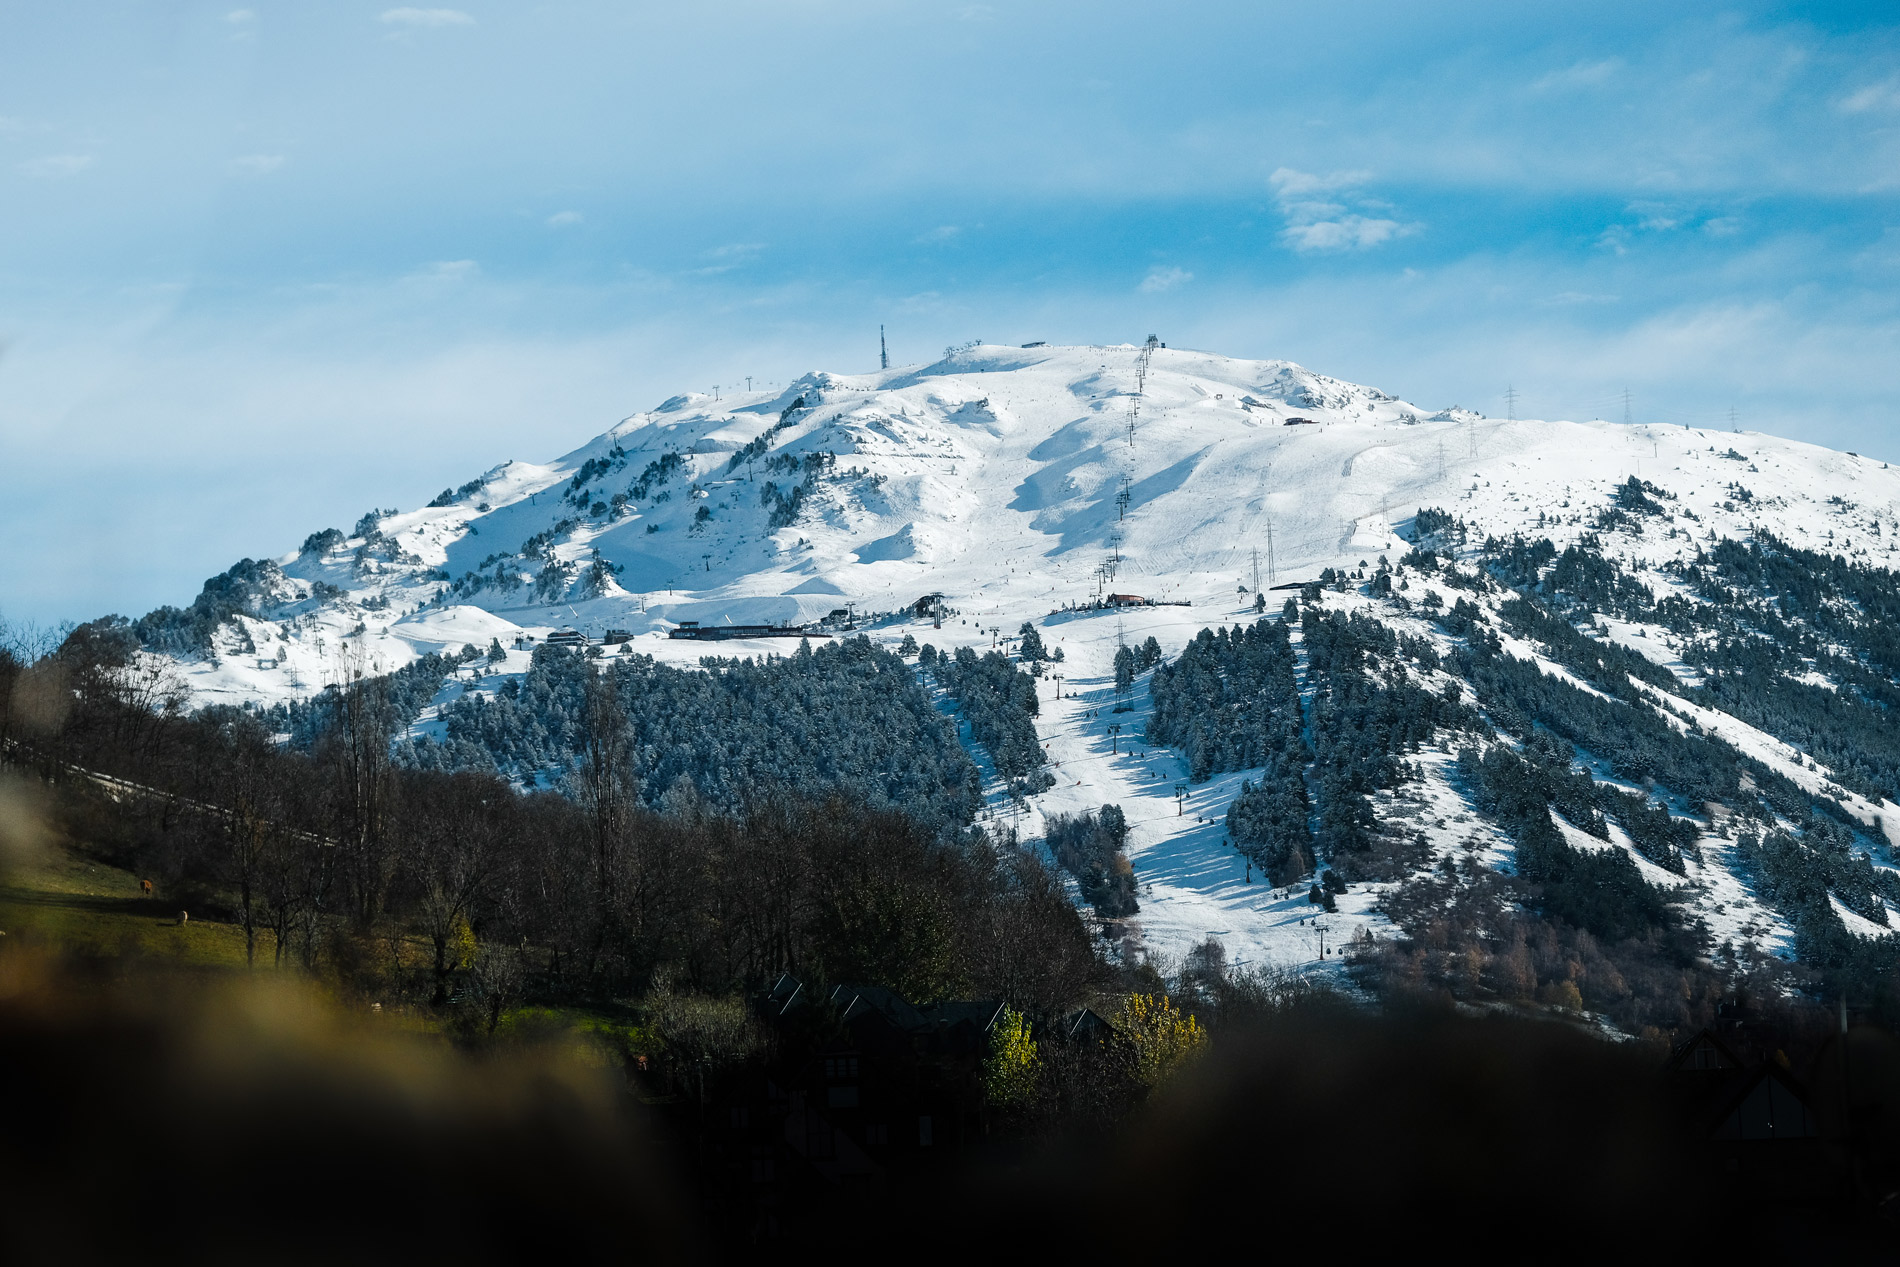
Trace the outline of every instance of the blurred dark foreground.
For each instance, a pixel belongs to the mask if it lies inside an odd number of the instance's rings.
[[[60,963],[17,951],[0,954],[0,1262],[15,1264],[187,1260],[210,1263],[556,1262],[690,1259],[690,1209],[628,1105],[618,1074],[559,1047],[475,1060],[431,1042],[351,1019],[302,990],[244,987],[117,965]]]
[[[718,1180],[718,1097],[639,1104],[640,1079],[576,1045],[471,1055],[287,989],[256,989],[119,965],[59,960],[0,951],[0,1262],[31,1264],[186,1258],[201,1262],[630,1262],[801,1260],[809,1254],[912,1261],[1050,1253],[1097,1262],[1210,1253],[1454,1254],[1480,1261],[1745,1253],[1749,1262],[1893,1261],[1900,1229],[1880,1212],[1900,1179],[1895,1112],[1900,1056],[1886,1035],[1858,1028],[1844,1064],[1838,1040],[1788,1080],[1806,1096],[1804,1127],[1788,1139],[1722,1139],[1713,1082],[1661,1071],[1657,1049],[1609,1043],[1558,1024],[1421,1015],[1376,1018],[1325,1002],[1295,1007],[1246,1031],[1235,1029],[1119,1126],[1042,1129],[996,1116],[924,1165],[888,1168],[869,1182],[779,1182],[772,1220],[761,1223],[751,1195]]]
[[[1664,1071],[1653,1046],[1614,1044],[1551,1021],[1471,1020],[1449,1013],[1377,1018],[1319,1005],[1222,1042],[1197,1073],[1169,1085],[1104,1155],[1071,1152],[1031,1169],[1004,1200],[1018,1226],[1031,1226],[1042,1209],[1074,1210],[1078,1227],[1114,1228],[1116,1242],[1137,1253],[1180,1249],[1186,1236],[1215,1235],[1298,1252],[1456,1254],[1482,1262],[1743,1253],[1750,1262],[1829,1262],[1866,1251],[1882,1262],[1900,1256],[1900,1226],[1879,1211],[1900,1180],[1900,1145],[1891,1108],[1900,1085],[1900,1059],[1890,1038],[1866,1029],[1854,1032],[1853,1074],[1859,1133],[1850,1146],[1841,1133],[1838,1088],[1822,1084],[1838,1062],[1838,1048],[1822,1049],[1816,1082],[1795,1079],[1813,1107],[1802,1139],[1725,1139],[1732,1103],[1751,1104],[1747,1086],[1762,1070]]]

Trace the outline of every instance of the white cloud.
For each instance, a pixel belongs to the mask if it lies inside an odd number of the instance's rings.
[[[932,229],[918,236],[915,241],[920,244],[927,244],[947,242],[959,236],[961,232],[960,226],[950,225],[943,225]]]
[[[1142,293],[1159,293],[1174,289],[1193,279],[1193,274],[1178,267],[1152,268],[1137,288]]]
[[[1395,238],[1417,233],[1420,226],[1381,216],[1369,216],[1351,210],[1348,203],[1319,195],[1342,195],[1371,179],[1370,171],[1345,171],[1321,175],[1280,167],[1269,179],[1287,223],[1280,236],[1284,244],[1298,252],[1366,249]],[[1383,209],[1387,205],[1370,199],[1352,199],[1365,209]]]
[[[1532,85],[1534,90],[1543,91],[1592,87],[1606,82],[1614,76],[1623,64],[1621,59],[1614,57],[1594,62],[1579,62],[1568,68],[1545,75]]]
[[[413,27],[442,27],[474,24],[475,18],[463,11],[445,8],[398,7],[381,12],[378,20],[384,24]]]
[[[284,155],[273,155],[258,154],[238,157],[231,160],[230,165],[233,170],[252,175],[263,175],[282,167],[287,160]]]
[[[1618,255],[1626,254],[1632,234],[1628,226],[1622,225],[1612,225],[1605,229],[1597,238],[1597,246]]]
[[[424,279],[440,281],[458,281],[475,276],[480,271],[477,262],[471,259],[448,261],[438,261],[431,264],[418,275]]]
[[[716,262],[692,271],[694,275],[711,276],[731,271],[745,264],[765,248],[763,243],[735,243],[725,245],[706,251],[703,256]]]
[[[253,10],[241,8],[227,12],[224,17],[225,22],[237,25],[243,25],[253,22],[256,16]]]
[[[1282,232],[1282,239],[1296,251],[1327,251],[1369,248],[1396,237],[1404,236],[1416,231],[1416,226],[1408,226],[1394,220],[1370,218],[1357,215],[1346,215],[1303,225],[1290,225]]]
[[[1878,110],[1900,110],[1900,75],[1895,75],[1882,82],[1864,87],[1844,98],[1839,104],[1839,109],[1844,113],[1863,113]]]
[[[1352,170],[1320,175],[1283,167],[1274,171],[1269,179],[1277,197],[1284,202],[1304,195],[1336,191],[1364,184],[1373,177],[1370,171]]]
[[[564,210],[549,216],[545,222],[551,227],[564,227],[581,223],[584,218],[582,213],[572,210]]]
[[[90,155],[50,155],[24,161],[18,165],[19,171],[31,177],[46,179],[55,179],[73,176],[90,167],[95,161]]]

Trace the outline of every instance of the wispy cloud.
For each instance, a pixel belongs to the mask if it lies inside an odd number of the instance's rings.
[[[74,176],[93,165],[93,156],[66,154],[44,156],[24,161],[18,165],[18,170],[30,177],[41,179],[58,179]]]
[[[567,227],[581,223],[585,217],[581,212],[573,210],[564,210],[548,216],[546,223],[549,227]]]
[[[1144,293],[1160,293],[1174,289],[1192,280],[1194,274],[1178,267],[1152,268],[1136,289]]]
[[[1709,215],[1696,209],[1650,203],[1633,203],[1626,208],[1634,219],[1608,226],[1596,238],[1598,248],[1620,255],[1626,254],[1640,235],[1698,231],[1709,237],[1723,238],[1736,236],[1744,230],[1743,218],[1735,215]]]
[[[1347,171],[1321,175],[1280,167],[1269,180],[1286,221],[1280,240],[1297,252],[1324,252],[1367,249],[1392,239],[1416,233],[1420,227],[1383,216],[1362,214],[1380,205],[1365,199],[1352,197],[1350,191],[1370,180],[1371,172]]]
[[[1612,57],[1596,61],[1581,61],[1567,68],[1547,74],[1534,82],[1531,87],[1537,91],[1566,90],[1599,86],[1609,81],[1621,70],[1623,63],[1620,58]]]
[[[1900,75],[1894,75],[1881,82],[1866,86],[1852,93],[1839,102],[1839,108],[1843,113],[1854,114],[1876,111],[1900,111]]]
[[[230,10],[224,16],[224,21],[234,25],[244,25],[253,22],[256,16],[253,10],[246,8]]]
[[[710,276],[727,272],[737,268],[748,262],[764,249],[764,243],[735,243],[724,245],[704,252],[704,257],[715,262],[692,272],[696,275]]]
[[[442,8],[398,7],[383,11],[377,19],[384,24],[408,27],[443,27],[475,24],[475,19],[467,13],[456,9]]]
[[[469,259],[433,262],[415,275],[422,279],[433,281],[458,281],[474,277],[479,273],[479,265],[475,260]]]
[[[942,225],[920,234],[915,240],[918,244],[935,244],[949,241],[959,236],[962,231],[960,227],[955,225]]]
[[[287,160],[283,155],[254,154],[233,158],[230,162],[230,167],[235,171],[251,175],[264,175],[274,171],[283,166]]]
[[[1283,167],[1276,170],[1270,178],[1270,183],[1283,204],[1289,200],[1347,189],[1362,185],[1372,179],[1372,172],[1363,170],[1352,170],[1320,175]]]
[[[1393,238],[1407,235],[1416,231],[1416,226],[1405,225],[1393,220],[1348,214],[1336,218],[1303,225],[1289,225],[1282,235],[1284,240],[1297,251],[1332,251],[1370,248]]]

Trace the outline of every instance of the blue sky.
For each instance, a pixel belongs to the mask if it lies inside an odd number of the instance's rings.
[[[187,601],[205,576],[378,506],[412,506],[504,458],[547,459],[675,391],[874,367],[880,322],[899,361],[927,360],[961,340],[1166,341],[1244,356],[1286,357],[1414,400],[1502,414],[1508,385],[1529,417],[1620,417],[1626,387],[1636,420],[1754,427],[1900,461],[1900,27],[1890,6],[1577,4],[928,4],[787,0],[768,3],[479,5],[0,3],[0,534],[0,616],[46,622]]]

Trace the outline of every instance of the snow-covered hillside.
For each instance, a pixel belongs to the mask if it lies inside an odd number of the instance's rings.
[[[211,635],[212,654],[178,656],[199,702],[266,702],[309,695],[355,671],[389,672],[428,652],[501,642],[509,657],[442,693],[489,690],[526,667],[528,646],[564,626],[593,636],[627,630],[636,651],[690,665],[709,647],[666,637],[679,624],[808,623],[844,608],[869,637],[988,649],[1032,620],[1065,658],[1045,680],[1039,724],[1057,786],[1020,808],[997,796],[990,810],[1036,838],[1044,814],[1121,804],[1130,820],[1144,944],[1177,956],[1211,934],[1240,962],[1302,962],[1318,958],[1321,932],[1303,891],[1270,890],[1227,843],[1224,817],[1242,774],[1191,784],[1180,756],[1141,742],[1145,693],[1115,715],[1114,651],[1153,637],[1170,657],[1202,628],[1255,619],[1254,591],[1398,561],[1420,508],[1443,507],[1480,537],[1548,537],[1558,549],[1582,538],[1632,475],[1674,497],[1672,518],[1636,523],[1608,547],[1632,574],[1668,586],[1657,569],[1720,537],[1746,539],[1760,527],[1793,544],[1887,567],[1900,543],[1900,474],[1880,462],[1761,434],[1586,422],[1508,421],[1425,407],[1284,363],[1127,346],[966,348],[935,364],[861,375],[809,374],[777,394],[673,397],[549,463],[505,462],[423,508],[366,515],[349,533],[314,534],[303,550],[245,572],[236,616]],[[1509,843],[1475,816],[1438,751],[1420,757],[1422,780],[1380,797],[1379,812],[1423,830],[1441,853],[1466,848],[1508,867]],[[1790,932],[1737,878],[1713,823],[1700,861],[1658,882],[1695,888],[1694,907],[1716,936],[1785,951]],[[1793,748],[1723,713],[1696,717],[1673,698],[1664,709],[1818,790],[1829,776]],[[1324,930],[1328,947],[1360,931],[1387,932],[1376,885],[1346,892]],[[1665,631],[1605,620],[1595,634],[1680,671],[1679,647]],[[1325,595],[1332,607],[1364,607],[1443,647],[1454,641],[1430,621],[1356,592]],[[1900,834],[1900,807],[1846,797],[1878,836]],[[741,639],[710,648],[731,655],[783,653],[785,642]],[[1120,610],[1095,606],[1108,593],[1171,603]],[[941,594],[942,624],[916,613],[918,600]]]

